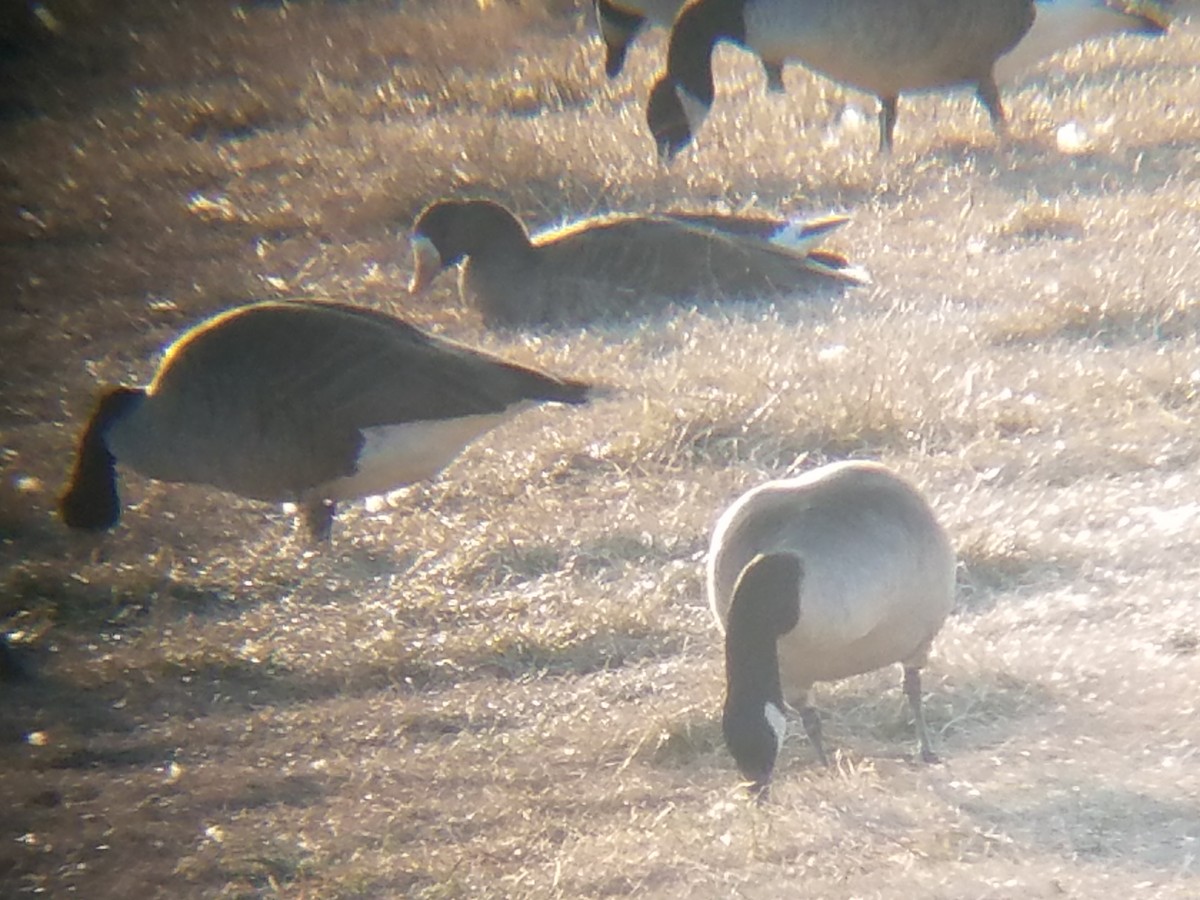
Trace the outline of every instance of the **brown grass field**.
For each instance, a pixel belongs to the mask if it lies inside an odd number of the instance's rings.
[[[591,14],[568,3],[82,1],[55,3],[0,63],[0,465],[0,621],[32,677],[0,685],[0,897],[302,897],[1194,898],[1200,895],[1200,439],[1200,32],[1181,22],[1164,39],[1105,42],[1053,59],[1006,90],[1011,139],[1000,144],[966,92],[903,101],[895,156],[876,159],[872,100],[790,67],[787,97],[766,96],[753,58],[721,48],[718,103],[698,143],[667,170],[656,164],[641,105],[664,51],[662,31],[645,37],[616,84],[604,80]],[[327,552],[309,551],[284,511],[200,489],[124,477],[124,523],[100,539],[68,534],[52,511],[98,383],[145,379],[162,344],[199,318],[255,297],[334,297],[404,315],[432,330],[562,374],[595,379],[618,389],[589,408],[532,411],[479,441],[436,481],[345,509]],[[703,598],[702,561],[716,515],[750,485],[843,457],[880,458],[926,489],[960,552],[959,602],[926,670],[927,710],[944,762],[918,766],[897,668],[818,690],[835,767],[819,769],[799,728],[787,741],[771,805],[749,802],[719,738],[723,651]],[[875,285],[818,302],[787,296],[555,332],[488,334],[445,276],[425,299],[408,298],[407,223],[433,197],[466,193],[496,197],[539,226],[598,211],[720,207],[853,215],[832,244],[871,270]]]

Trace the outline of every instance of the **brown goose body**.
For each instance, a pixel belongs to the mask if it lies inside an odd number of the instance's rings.
[[[303,503],[314,536],[327,539],[335,501],[378,494],[436,474],[472,440],[528,405],[541,402],[584,403],[589,389],[580,382],[562,380],[438,339],[386,314],[337,303],[291,301],[254,304],[218,315],[190,330],[168,348],[152,382],[145,388],[116,388],[103,395],[81,440],[76,465],[60,508],[65,523],[76,528],[104,531],[120,519],[114,464],[118,460],[144,476],[164,481],[207,484],[255,500]]]
[[[841,679],[901,662],[905,669],[905,688],[914,711],[923,756],[933,758],[921,715],[919,670],[954,601],[955,556],[948,538],[922,494],[884,466],[868,462],[844,462],[827,465],[797,478],[770,482],[747,492],[724,513],[714,530],[708,562],[708,591],[711,610],[726,636],[727,692],[724,720],[725,737],[747,778],[765,786],[778,751],[784,697],[797,703],[818,757],[824,758],[818,719],[807,698],[815,682]]]
[[[715,98],[711,59],[715,43],[727,39],[768,58],[792,60],[839,82],[875,95],[880,101],[880,148],[885,151],[892,147],[898,97],[905,93],[972,85],[998,131],[1004,130],[1004,114],[995,77],[996,62],[1010,53],[1022,64],[1095,35],[1122,32],[1162,33],[1164,19],[1149,12],[1115,12],[1102,0],[910,0],[695,0],[682,11],[672,27],[666,71],[652,89],[647,107],[647,121],[663,156],[669,159],[693,138]],[[1029,49],[1015,53],[1044,7],[1048,26],[1036,30]]]
[[[834,217],[797,226],[769,217],[705,214],[619,215],[590,219],[532,237],[511,212],[493,201],[437,201],[418,216],[411,233],[415,262],[412,291],[420,291],[444,268],[461,262],[460,287],[464,301],[478,307],[489,325],[558,324],[643,312],[662,301],[693,302],[734,298],[762,298],[824,290],[861,282],[865,276],[839,255],[810,247],[845,219]],[[777,244],[772,237],[791,228],[790,235]]]
[[[669,28],[686,0],[596,0],[596,12],[601,37],[605,45],[605,71],[609,78],[617,78],[623,69],[629,46],[647,25]],[[783,59],[769,60],[763,57],[762,61],[768,91],[779,92],[784,90],[782,69]]]

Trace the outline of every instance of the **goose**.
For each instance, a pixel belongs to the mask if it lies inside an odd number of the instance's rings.
[[[648,24],[669,28],[686,0],[596,0],[596,11],[601,37],[605,45],[605,71],[608,78],[613,79],[620,75],[624,65],[628,48],[641,30]],[[771,61],[763,58],[762,62],[768,92],[778,92],[784,91],[782,59]]]
[[[424,209],[416,218],[410,236],[415,265],[409,291],[416,294],[425,290],[440,271],[464,261],[459,284],[463,302],[477,306],[489,326],[564,324],[612,314],[629,314],[650,297],[686,301],[732,297],[754,298],[866,282],[867,275],[838,254],[813,248],[824,236],[848,220],[838,215],[800,223],[765,217],[696,213],[603,216],[584,220],[532,237],[515,214],[494,201],[441,199]]]
[[[650,90],[646,108],[646,119],[662,160],[669,161],[694,138],[715,100],[711,57],[717,41],[729,40],[770,59],[796,61],[840,83],[875,95],[879,100],[879,149],[888,154],[893,145],[899,94],[972,85],[998,133],[1005,133],[1005,117],[995,73],[997,61],[1009,57],[1003,64],[1005,74],[1088,38],[1117,33],[1163,34],[1169,15],[1151,2],[1134,3],[1126,13],[1107,6],[1102,0],[696,0],[680,12],[670,32],[666,69]]]
[[[437,474],[471,441],[528,406],[545,402],[580,404],[588,400],[589,384],[557,378],[427,334],[408,323],[383,313],[336,302],[292,300],[254,303],[221,313],[191,328],[168,347],[148,387],[113,387],[102,394],[80,439],[74,468],[59,505],[60,517],[70,528],[101,532],[116,526],[121,514],[115,467],[117,460],[145,476],[163,481],[205,484],[252,499],[297,504],[313,539],[328,542],[337,501],[376,495]]]
[[[742,775],[761,797],[768,787],[785,734],[784,692],[798,703],[801,720],[818,760],[826,764],[819,717],[808,700],[814,682],[838,680],[900,662],[903,666],[903,687],[914,719],[923,761],[937,761],[923,716],[920,675],[933,640],[954,604],[956,559],[951,544],[926,500],[913,486],[880,463],[843,460],[794,478],[767,482],[745,493],[725,511],[714,528],[707,565],[707,588],[711,610],[725,637],[726,691],[722,717],[722,736]]]

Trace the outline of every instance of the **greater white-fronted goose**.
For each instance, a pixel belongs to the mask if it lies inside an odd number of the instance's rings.
[[[618,77],[623,68],[629,46],[647,24],[669,28],[686,0],[596,0],[596,12],[601,37],[605,45],[605,72],[610,79]],[[761,58],[768,91],[781,93],[784,89],[783,76],[783,60],[771,60]]]
[[[669,160],[695,137],[715,99],[711,57],[717,41],[730,41],[774,60],[793,60],[836,81],[874,95],[880,100],[879,127],[881,152],[889,152],[893,143],[898,97],[903,93],[973,85],[997,132],[1003,132],[1005,119],[995,75],[997,61],[1010,54],[1012,65],[1022,66],[1089,37],[1122,32],[1157,34],[1164,32],[1167,14],[1148,1],[1130,5],[1128,13],[1113,9],[1100,0],[919,0],[694,0],[680,12],[671,30],[666,69],[650,91],[645,115],[662,159]],[[1044,17],[1043,26],[1032,29],[1036,17]],[[1025,48],[1020,47],[1028,33],[1033,38]]]
[[[257,303],[218,314],[186,332],[168,348],[148,387],[116,387],[103,393],[80,439],[75,467],[60,503],[61,518],[71,528],[101,531],[115,526],[121,515],[115,467],[117,460],[150,479],[210,485],[255,500],[299,503],[313,538],[328,540],[337,501],[379,494],[437,474],[471,441],[524,408],[541,402],[584,403],[590,388],[582,382],[560,379],[437,338],[385,313],[338,303],[295,301]]]
[[[410,291],[422,292],[440,271],[463,261],[459,286],[464,301],[479,308],[486,323],[495,326],[560,324],[643,311],[648,302],[667,300],[690,302],[712,299],[772,297],[864,282],[866,276],[839,254],[814,248],[818,241],[847,220],[839,215],[801,223],[761,216],[680,213],[607,216],[587,219],[531,237],[523,224],[506,207],[488,200],[438,200],[419,214],[410,233],[415,265]]]
[[[935,760],[922,709],[920,674],[933,640],[954,604],[956,561],[950,542],[925,499],[912,485],[879,463],[852,461],[826,465],[797,478],[768,482],[747,492],[722,515],[713,534],[708,561],[708,595],[713,614],[724,631],[727,684],[722,720],[724,738],[741,772],[758,793],[766,790],[785,734],[784,694],[798,704],[804,728],[820,761],[825,762],[819,716],[809,704],[809,691],[815,682],[837,680],[900,662],[904,669],[903,686],[915,720],[922,758]]]

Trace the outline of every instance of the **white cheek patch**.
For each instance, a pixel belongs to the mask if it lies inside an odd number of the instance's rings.
[[[419,294],[427,288],[443,267],[440,253],[430,239],[421,235],[414,235],[410,240],[413,256],[414,271],[409,284],[409,294]]]
[[[337,479],[330,483],[326,496],[334,500],[347,500],[386,493],[413,482],[432,478],[454,459],[470,442],[518,412],[522,405],[515,405],[500,413],[478,415],[442,420],[425,421],[388,426],[378,426],[362,429],[365,439],[354,474]]]
[[[709,108],[702,102],[681,86],[677,84],[675,90],[688,124],[689,130],[693,136],[698,134],[709,113]]]
[[[772,702],[768,701],[764,707],[764,715],[776,738],[776,756],[781,752],[786,734],[786,717],[780,708]]]

